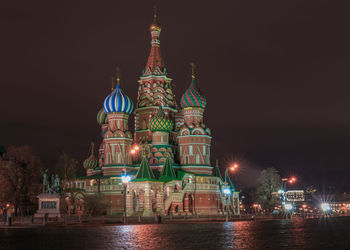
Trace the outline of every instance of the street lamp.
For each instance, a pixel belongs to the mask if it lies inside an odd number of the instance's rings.
[[[236,164],[234,164],[231,166],[226,168],[225,173],[225,184],[227,184],[226,180],[227,174],[228,176],[228,171],[231,170],[232,171],[236,171],[238,169],[239,165],[235,163]]]
[[[327,212],[331,210],[330,204],[328,203],[321,203],[321,208],[323,212]]]
[[[229,213],[227,202],[228,204],[228,199],[231,194],[231,186],[230,188],[227,182],[228,170],[235,171],[238,169],[239,165],[235,163],[231,165],[232,166],[226,168],[225,173],[225,185],[226,185],[224,189],[223,190],[224,193],[226,198],[226,221],[228,221],[228,211]]]
[[[231,193],[231,189],[227,186],[223,189],[224,194],[225,194],[226,202],[225,206],[226,208],[226,222],[228,222],[228,203],[227,205],[228,201],[228,197],[229,197]]]
[[[290,211],[293,209],[293,205],[291,203],[288,203],[284,204],[284,206],[285,210],[289,212]]]
[[[134,155],[139,151],[140,147],[138,145],[134,145],[130,150],[130,154],[133,155]]]
[[[131,177],[127,175],[124,175],[121,177],[124,188],[124,219],[123,221],[125,225],[127,221],[126,205],[126,190],[128,182],[131,180]]]
[[[282,188],[286,193],[287,189],[287,183],[293,184],[297,181],[296,177],[291,177],[289,178],[282,178]]]

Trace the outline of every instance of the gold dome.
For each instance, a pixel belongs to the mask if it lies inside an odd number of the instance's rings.
[[[154,10],[154,18],[153,22],[150,26],[150,31],[153,32],[151,31],[156,31],[160,32],[161,30],[161,26],[159,22],[158,21],[157,7],[155,5]]]

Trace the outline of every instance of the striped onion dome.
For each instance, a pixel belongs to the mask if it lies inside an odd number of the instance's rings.
[[[94,143],[91,143],[91,153],[89,157],[83,162],[83,167],[86,169],[93,169],[97,167],[98,165],[98,161],[94,154]]]
[[[118,84],[111,94],[107,96],[104,102],[103,106],[105,113],[117,112],[121,112],[129,114],[132,112],[133,108],[133,104],[130,98],[124,94],[119,84]]]
[[[107,124],[108,123],[107,120],[107,115],[104,110],[103,108],[98,112],[97,117],[97,121],[99,125]]]
[[[194,107],[199,107],[204,109],[205,108],[207,103],[206,100],[205,96],[202,95],[197,87],[196,88],[195,80],[193,79],[189,87],[183,95],[180,102],[180,106],[183,108]]]
[[[157,114],[153,116],[150,120],[150,122],[149,127],[152,132],[160,131],[165,132],[170,132],[173,128],[173,121],[168,118],[164,113],[161,106],[160,106]]]

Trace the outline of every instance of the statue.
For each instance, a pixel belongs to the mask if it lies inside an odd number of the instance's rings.
[[[57,193],[60,192],[60,186],[61,184],[60,179],[58,174],[57,173],[54,181],[54,188]]]
[[[54,188],[55,178],[53,173],[51,176],[51,186],[53,190]]]
[[[47,168],[44,172],[41,168],[40,171],[42,173],[43,177],[43,192],[44,192],[49,189],[50,184],[49,183],[48,174],[48,170]]]

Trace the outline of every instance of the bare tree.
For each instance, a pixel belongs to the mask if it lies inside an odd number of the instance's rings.
[[[74,180],[76,176],[77,168],[78,161],[74,158],[69,156],[67,153],[63,152],[59,157],[57,162],[55,168],[56,173],[58,173],[62,180],[66,181],[69,180]]]
[[[13,146],[8,148],[5,159],[0,159],[0,172],[1,184],[4,189],[1,189],[1,193],[0,198],[4,201],[13,203],[15,210],[15,216],[19,210],[21,215],[28,213],[30,208],[33,208],[36,202],[36,197],[40,192],[40,174],[39,170],[41,166],[39,158],[34,156],[30,147],[28,146]]]
[[[256,191],[256,198],[259,203],[268,211],[271,212],[273,209],[278,203],[278,197],[273,194],[278,192],[278,191],[281,187],[281,180],[280,175],[279,175],[277,170],[273,168],[267,168],[261,172],[261,174],[258,180],[259,185]]]

